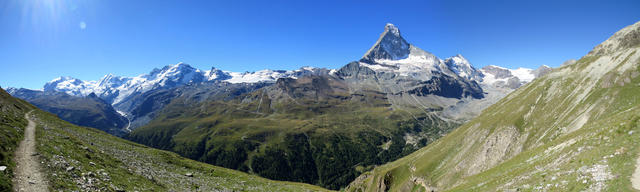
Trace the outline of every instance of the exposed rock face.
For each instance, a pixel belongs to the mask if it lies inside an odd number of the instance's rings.
[[[206,78],[211,81],[212,80],[219,80],[219,81],[231,79],[233,77],[227,73],[226,73],[221,70],[214,67],[212,67],[211,70],[205,73]]]
[[[616,51],[627,48],[631,48],[640,44],[640,22],[632,25],[631,27],[627,27],[617,32],[610,38],[604,42],[598,45],[592,50],[591,50],[587,56],[592,56],[610,54]]]
[[[400,35],[399,29],[392,24],[388,23],[385,27],[385,29],[378,40],[365,54],[361,60],[361,62],[369,63],[373,63],[377,60],[398,60],[407,58],[410,52],[410,44],[404,39]]]
[[[547,74],[552,71],[552,68],[548,66],[544,65],[542,66],[541,66],[532,72],[535,76],[535,78],[538,78],[542,76]]]
[[[336,75],[340,77],[351,78],[362,80],[369,78],[374,75],[375,75],[375,71],[374,71],[369,68],[362,66],[357,62],[352,62],[348,64],[339,69],[336,73]]]
[[[474,82],[469,83],[462,81],[458,81],[455,79],[448,76],[438,76],[428,80],[420,83],[418,87],[408,91],[409,94],[415,94],[416,96],[420,96],[435,95],[450,98],[455,98],[460,99],[469,96],[473,98],[478,99],[483,98],[482,89]]]
[[[482,68],[485,74],[486,73],[492,74],[495,78],[497,78],[501,79],[513,77],[511,71],[505,68],[500,67],[492,65],[489,65]]]
[[[453,71],[460,76],[468,79],[474,81],[480,81],[482,80],[484,76],[481,71],[475,69],[466,58],[465,59],[462,55],[458,54],[458,55],[445,59],[445,63],[449,68],[449,69]]]

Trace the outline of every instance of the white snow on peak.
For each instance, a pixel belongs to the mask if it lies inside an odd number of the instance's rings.
[[[317,68],[309,66],[304,66],[300,68],[303,70],[307,70],[311,71]]]
[[[143,74],[133,77],[122,77],[111,74],[106,75],[97,81],[85,81],[70,77],[59,77],[45,84],[43,91],[58,91],[77,96],[86,96],[93,93],[106,100],[114,105],[122,102],[132,95],[138,93],[143,93],[161,87],[172,87],[194,83],[198,83],[208,81],[221,80],[233,83],[254,83],[264,81],[274,81],[278,79],[287,77],[294,78],[306,74],[313,73],[316,68],[310,67],[304,67],[298,70],[264,70],[253,72],[247,72],[241,73],[224,71],[214,68],[210,70],[204,71],[194,68],[187,64],[181,62],[176,64],[166,66],[161,69],[153,69],[149,74]]]
[[[387,23],[385,26],[385,30],[395,35],[396,36],[400,36],[400,34],[399,30],[396,26],[391,23]]]
[[[494,77],[496,76],[490,73],[484,73],[483,72],[484,76],[482,80],[482,83],[486,84],[491,85],[499,81],[506,82],[507,82],[508,78],[501,79]]]
[[[82,80],[70,77],[60,77],[47,82],[43,88],[44,91],[55,90],[62,90],[66,93],[72,95],[80,95],[85,96],[90,94],[95,89],[96,85],[96,81],[82,81]]]
[[[515,77],[519,80],[520,84],[531,82],[535,78],[535,74],[533,69],[525,68],[510,69],[494,65],[489,65],[484,68],[479,70],[484,76],[482,79],[482,84],[486,84],[491,85],[498,82],[507,83],[509,82],[509,80]]]
[[[459,75],[461,77],[466,78],[470,80],[480,80],[483,78],[483,74],[473,67],[468,60],[458,53],[457,55],[451,57],[446,59],[444,62],[449,68],[451,70],[455,73]]]
[[[231,79],[224,80],[231,83],[254,83],[264,81],[274,81],[279,78],[285,77],[284,73],[279,72],[271,70],[260,70],[262,71],[250,72],[245,72],[241,73],[237,72],[226,72],[231,75]]]
[[[271,70],[267,69],[253,72],[245,72],[241,73],[237,72],[226,72],[232,77],[224,81],[232,83],[253,83],[267,81],[275,81],[280,78],[297,78],[297,77],[307,73],[313,73],[317,68],[307,66],[301,68],[297,70]]]
[[[376,71],[392,72],[397,73],[401,76],[406,76],[421,79],[430,79],[434,71],[442,72],[448,74],[453,73],[447,69],[442,60],[438,58],[434,55],[428,52],[414,46],[410,45],[410,52],[407,58],[403,59],[396,60],[382,59],[375,60],[375,64],[371,64],[360,62],[360,65],[364,66]]]
[[[466,66],[471,66],[468,60],[461,55],[462,54],[457,54],[457,55],[450,58],[454,61],[456,62],[454,63],[460,64]]]
[[[502,69],[509,70],[509,69],[499,66],[493,65],[488,65],[488,67],[490,67]]]
[[[517,77],[522,81],[524,82],[528,82],[532,81],[535,77],[534,73],[533,75],[533,70],[528,68],[518,68],[514,70],[510,70],[513,75]]]

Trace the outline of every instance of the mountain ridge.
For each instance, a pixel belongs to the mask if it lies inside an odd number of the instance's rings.
[[[59,77],[48,82],[43,86],[43,91],[58,91],[77,96],[86,96],[92,92],[119,109],[118,104],[124,100],[132,94],[145,92],[151,89],[159,87],[171,87],[193,83],[199,83],[207,81],[225,81],[233,83],[275,82],[278,78],[297,77],[309,74],[320,73],[334,74],[337,69],[329,69],[309,67],[302,67],[297,70],[271,70],[267,69],[253,72],[236,72],[224,71],[213,67],[209,70],[196,69],[185,63],[180,62],[174,65],[167,65],[160,69],[156,68],[150,72],[133,77],[125,77],[108,74],[96,81],[85,81],[71,77]],[[394,24],[385,24],[385,29],[376,43],[365,54],[361,60],[368,64],[381,63],[376,66],[390,66],[385,64],[384,60],[395,61],[405,60],[412,56],[417,58],[420,62],[432,65],[447,74],[454,73],[461,77],[469,78],[480,84],[484,75],[482,71],[476,69],[460,54],[442,60],[429,53],[410,44],[401,36],[398,28]],[[424,69],[424,65],[417,68],[413,67],[412,71]],[[393,54],[389,51],[399,51],[403,53]],[[375,70],[380,67],[367,66]],[[522,82],[528,82],[532,78],[528,78]],[[436,63],[448,63],[441,65]]]
[[[576,62],[564,65],[512,92],[478,116],[437,141],[405,157],[378,167],[360,176],[347,187],[346,191],[406,191],[410,190],[465,191],[632,191],[632,180],[640,147],[637,142],[640,129],[640,101],[638,89],[640,82],[640,42],[637,34],[640,29],[640,21],[622,29]]]

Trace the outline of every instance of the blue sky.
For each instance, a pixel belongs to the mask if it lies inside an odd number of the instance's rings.
[[[0,86],[39,89],[46,82],[59,76],[70,76],[86,80],[97,80],[106,74],[133,76],[182,61],[200,69],[218,68],[233,71],[252,71],[264,69],[294,69],[304,66],[338,68],[351,61],[358,60],[377,39],[387,22],[394,23],[409,42],[442,58],[461,53],[476,67],[498,65],[512,68],[521,67],[535,68],[543,64],[554,67],[569,59],[577,59],[618,30],[640,20],[640,1],[558,1],[351,1],[307,0],[276,1],[246,1],[240,0],[218,1],[137,0],[4,0],[0,2]]]

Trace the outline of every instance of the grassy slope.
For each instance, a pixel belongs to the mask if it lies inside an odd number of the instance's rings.
[[[306,184],[268,180],[260,177],[187,159],[170,152],[154,149],[127,141],[92,128],[80,127],[61,120],[49,113],[36,110],[37,125],[36,136],[38,142],[37,149],[49,182],[51,189],[78,190],[85,191],[122,189],[128,191],[187,191],[194,190],[211,191],[215,190],[266,191],[327,191],[319,187]],[[23,101],[11,98],[1,98],[2,104],[18,103]],[[26,125],[26,121],[16,118],[17,125]],[[2,130],[7,133],[14,127],[6,127],[3,123]],[[16,116],[23,116],[26,110],[18,110]],[[22,131],[11,135],[18,138]],[[194,177],[187,177],[185,173],[192,173]],[[3,177],[9,178],[5,173],[12,173],[10,171],[3,173]],[[4,111],[2,115],[11,115]],[[11,180],[2,179],[3,182]]]
[[[27,124],[27,121],[23,118],[25,113],[34,108],[33,106],[21,100],[12,97],[2,89],[0,89],[0,166],[7,166],[7,170],[0,172],[0,191],[9,191],[12,187],[13,170],[15,167],[15,163],[12,159],[18,144],[22,139],[24,135],[24,128]]]
[[[334,189],[338,189],[345,186],[359,174],[379,164],[396,159],[417,149],[412,145],[407,145],[403,137],[405,133],[421,133],[429,136],[420,143],[418,147],[424,146],[451,130],[456,125],[428,116],[421,116],[419,122],[412,118],[407,111],[390,109],[383,95],[372,93],[363,93],[350,99],[314,99],[300,98],[292,101],[278,102],[262,96],[264,90],[258,90],[239,99],[225,102],[218,101],[185,105],[186,102],[179,99],[172,101],[156,119],[146,126],[137,129],[129,136],[132,140],[152,146],[177,152],[183,156],[221,166],[255,173],[268,178],[311,183]],[[388,149],[382,148],[386,142]],[[335,97],[348,97],[348,94]]]
[[[95,96],[79,97],[73,96],[60,92],[46,92],[24,89],[19,89],[14,92],[14,96],[25,100],[43,110],[57,115],[59,117],[64,120],[81,126],[94,127],[109,133],[120,136],[127,133],[121,129],[127,126],[128,121],[114,110],[113,107]]]
[[[629,179],[635,167],[635,159],[638,153],[640,105],[640,63],[637,46],[610,54],[585,56],[575,64],[561,67],[545,77],[537,79],[509,95],[487,109],[478,117],[430,145],[406,157],[379,167],[361,176],[349,186],[348,191],[374,191],[385,189],[396,191],[419,191],[427,189],[461,191],[523,190],[527,191],[550,190],[556,191],[599,190],[615,191],[631,189]]]

